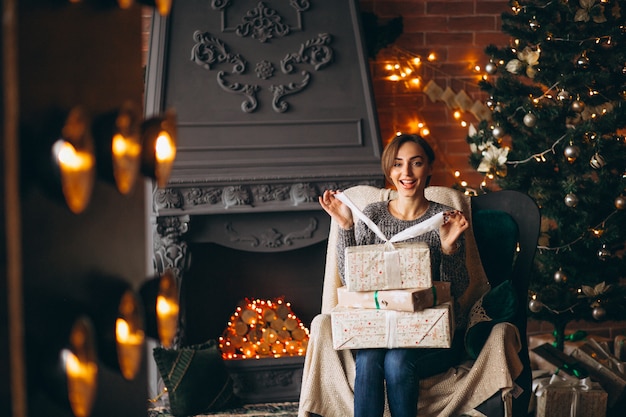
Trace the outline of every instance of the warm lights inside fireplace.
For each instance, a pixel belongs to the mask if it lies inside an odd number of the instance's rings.
[[[224,359],[238,359],[289,356],[301,356],[305,354],[309,338],[309,331],[293,312],[289,303],[280,298],[273,300],[245,299],[236,309],[219,340],[219,345]]]

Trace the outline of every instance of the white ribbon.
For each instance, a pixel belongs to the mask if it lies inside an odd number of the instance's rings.
[[[388,239],[373,221],[372,221],[350,200],[348,196],[343,193],[339,193],[334,196],[349,207],[354,215],[355,215],[361,220],[382,240],[386,242],[397,243],[420,235],[432,230],[439,228],[444,222],[444,214],[442,212],[428,219],[402,231]]]
[[[388,239],[373,221],[366,216],[344,193],[339,193],[334,196],[345,204],[351,209],[352,213],[367,225],[379,238],[385,242],[384,247],[384,259],[385,275],[390,284],[399,288],[401,280],[399,254],[393,243],[400,242],[423,234],[439,228],[444,222],[444,213],[441,212],[430,218],[406,229],[400,232]]]
[[[543,395],[546,390],[550,387],[559,388],[570,388],[573,395],[570,407],[570,417],[578,417],[578,413],[579,395],[581,391],[588,391],[592,389],[597,389],[601,386],[587,378],[580,379],[570,378],[565,378],[554,373],[549,379],[545,378],[539,381],[535,392],[538,397]]]
[[[386,332],[387,348],[392,349],[398,347],[397,333],[397,320],[398,322],[397,312],[393,310],[388,310],[385,312],[386,322]]]

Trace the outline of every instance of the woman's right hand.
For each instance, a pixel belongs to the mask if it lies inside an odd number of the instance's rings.
[[[336,222],[341,228],[347,230],[353,227],[354,223],[351,209],[334,196],[341,191],[333,190],[326,190],[319,198],[320,205]]]

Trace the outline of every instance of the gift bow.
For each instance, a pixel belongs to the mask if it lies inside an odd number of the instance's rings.
[[[385,242],[384,247],[384,258],[385,274],[391,284],[396,287],[400,288],[400,267],[399,254],[393,244],[399,242],[409,239],[439,228],[444,222],[444,213],[441,212],[422,222],[408,228],[389,238],[386,237],[374,222],[370,219],[343,193],[339,193],[334,196],[345,204],[351,209],[352,213],[367,225],[379,238]]]
[[[588,378],[576,379],[572,377],[568,378],[561,377],[560,375],[554,374],[549,378],[542,378],[537,382],[535,392],[537,397],[542,396],[548,388],[569,388],[573,395],[570,407],[570,417],[578,417],[579,395],[581,391],[588,391],[594,389],[599,389],[601,388],[600,384],[592,381]]]

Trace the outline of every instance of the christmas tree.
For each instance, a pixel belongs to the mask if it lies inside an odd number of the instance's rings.
[[[479,85],[488,97],[485,103],[492,111],[489,119],[471,127],[467,139],[471,150],[470,163],[486,176],[482,189],[487,192],[492,188],[519,190],[531,196],[541,209],[542,223],[528,306],[530,316],[553,323],[555,327],[556,345],[562,348],[565,325],[572,320],[626,319],[626,288],[620,284],[626,273],[625,245],[626,237],[626,29],[626,1],[606,0],[577,0],[523,1],[510,1],[511,11],[502,14],[502,30],[512,37],[508,46],[489,45],[485,50],[490,60],[485,67],[487,75]]]

